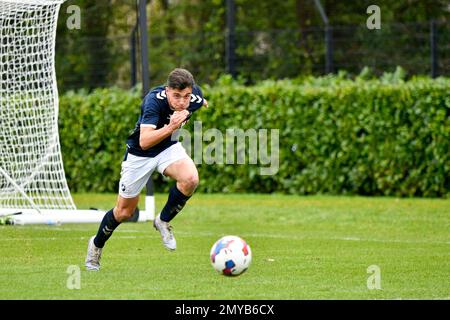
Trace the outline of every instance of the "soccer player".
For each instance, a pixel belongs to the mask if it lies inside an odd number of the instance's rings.
[[[188,120],[194,112],[203,106],[208,107],[208,102],[203,97],[201,89],[197,86],[191,73],[185,69],[177,68],[169,74],[166,85],[154,88],[146,95],[141,106],[141,113],[134,130],[127,140],[127,147],[122,164],[118,199],[115,207],[106,213],[100,225],[96,236],[90,237],[85,265],[88,270],[99,270],[102,250],[106,242],[119,224],[132,216],[138,204],[139,195],[155,168],[163,175],[173,178],[177,183],[170,189],[167,202],[161,211],[154,220],[153,225],[161,234],[163,245],[170,250],[176,250],[176,242],[169,222],[180,212],[196,189],[199,181],[197,169],[193,161],[187,154],[180,142],[172,138],[172,134]]]

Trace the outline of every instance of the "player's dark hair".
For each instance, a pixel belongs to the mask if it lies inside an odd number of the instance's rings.
[[[167,81],[167,86],[171,88],[176,89],[182,90],[188,87],[192,88],[194,86],[195,82],[194,78],[190,72],[188,70],[180,68],[175,68],[169,75]]]

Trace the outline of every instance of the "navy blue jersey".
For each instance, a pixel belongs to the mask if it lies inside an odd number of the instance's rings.
[[[140,130],[141,126],[147,126],[159,129],[169,124],[171,115],[175,112],[169,106],[164,85],[153,89],[146,95],[141,106],[141,113],[132,134],[127,139],[128,152],[137,156],[150,157],[154,157],[178,141],[172,141],[172,137],[170,136],[166,138],[159,143],[145,150],[141,148],[139,143],[140,137]],[[186,121],[191,117],[192,113],[199,109],[204,103],[202,91],[197,85],[193,85],[190,104],[187,110],[191,113],[187,117]]]

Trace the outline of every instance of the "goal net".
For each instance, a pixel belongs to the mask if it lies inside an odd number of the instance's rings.
[[[0,0],[0,72],[1,76],[0,87],[0,207],[7,208],[54,209],[75,209],[66,181],[61,157],[58,132],[58,100],[54,64],[54,52],[56,25],[59,6],[63,1]]]
[[[10,224],[76,222],[98,222],[103,218],[104,212],[93,210],[77,210],[70,193],[65,176],[60,148],[58,129],[58,95],[54,62],[57,21],[60,5],[66,0],[0,0],[0,218],[8,215]],[[139,220],[146,220],[144,215]]]

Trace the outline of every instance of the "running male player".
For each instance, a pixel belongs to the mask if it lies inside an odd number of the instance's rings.
[[[182,209],[195,190],[199,182],[198,173],[195,165],[182,146],[180,142],[172,140],[172,134],[185,123],[196,110],[203,106],[208,107],[208,102],[204,99],[200,88],[196,85],[192,74],[185,69],[177,68],[169,74],[166,86],[155,87],[145,97],[141,106],[141,113],[134,130],[127,140],[127,149],[122,164],[118,199],[115,207],[106,213],[101,223],[96,236],[90,237],[85,265],[88,270],[99,270],[102,250],[106,242],[119,224],[133,215],[138,203],[139,195],[155,168],[162,174],[175,179],[176,183],[170,190],[167,202],[162,210],[155,219],[153,225],[160,232],[164,246],[170,250],[176,250],[176,241],[169,223]]]

